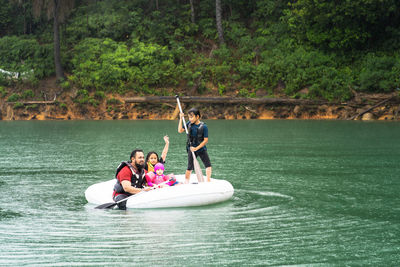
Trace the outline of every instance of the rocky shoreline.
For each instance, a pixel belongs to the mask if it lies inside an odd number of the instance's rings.
[[[235,101],[227,101],[228,98],[208,97],[209,101],[202,101],[203,97],[198,96],[191,99],[187,97],[187,101],[182,103],[185,108],[195,106],[202,110],[203,119],[217,119],[236,120],[259,119],[297,119],[330,120],[377,120],[400,121],[400,97],[396,94],[376,94],[372,95],[358,94],[351,101],[344,103],[333,103],[318,101],[282,98],[260,98],[248,100],[235,99]],[[150,101],[132,101],[132,98],[112,94],[107,96],[95,105],[88,103],[82,104],[77,102],[68,94],[58,96],[57,100],[45,101],[8,102],[4,99],[0,99],[0,120],[131,120],[176,120],[179,112],[177,107],[173,101],[165,101],[165,97],[158,97],[160,101],[156,101],[157,97],[152,97]]]

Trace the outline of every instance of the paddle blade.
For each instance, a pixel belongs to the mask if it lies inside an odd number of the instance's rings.
[[[99,205],[100,206],[95,207],[95,209],[110,209],[117,205],[117,203],[115,202],[110,202],[112,203],[107,203]]]
[[[195,156],[194,152],[192,152],[192,153],[194,168],[198,182],[204,182],[204,181],[201,168],[200,167],[199,163],[196,157]]]

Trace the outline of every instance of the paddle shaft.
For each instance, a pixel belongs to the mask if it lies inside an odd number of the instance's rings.
[[[138,193],[125,198],[120,200],[116,202],[112,202],[103,204],[100,205],[95,207],[95,209],[110,209],[117,205],[118,204],[134,197],[138,197],[137,196],[144,193],[146,191],[142,191]]]
[[[204,181],[201,169],[194,152],[189,147],[189,151],[190,150],[192,154],[193,162],[194,167],[198,181],[199,182],[204,182]],[[187,128],[184,116],[182,116],[182,119],[184,126],[185,131],[187,135],[187,137],[189,141],[189,145],[192,146],[190,139],[189,133]],[[179,98],[178,94],[177,96],[176,94],[177,103],[181,114],[182,113],[183,113]]]

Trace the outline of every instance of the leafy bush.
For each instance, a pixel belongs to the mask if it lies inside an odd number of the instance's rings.
[[[106,97],[104,92],[102,91],[96,91],[94,95],[94,98],[98,100],[102,100],[106,98],[104,97]]]
[[[117,105],[121,104],[121,101],[117,99],[113,98],[112,98],[110,99],[109,99],[106,101],[107,105]]]
[[[94,107],[97,107],[99,105],[99,101],[92,98],[89,98],[88,102],[90,102],[88,103]]]
[[[189,17],[188,6],[169,1],[160,2],[160,10],[156,10],[151,5],[154,3],[143,1],[127,1],[111,0],[109,1],[97,1],[82,5],[76,10],[67,26],[67,37],[69,43],[76,43],[88,37],[105,39],[109,38],[119,42],[128,42],[138,39],[146,42],[157,43],[163,45],[168,45],[177,37],[184,39],[188,34],[192,33],[197,29],[197,25],[191,25]]]
[[[218,87],[218,91],[220,96],[223,96],[226,91],[226,86],[221,84],[219,84]]]
[[[67,105],[64,103],[60,103],[59,106],[61,109],[66,110],[68,109]]]
[[[0,86],[9,86],[11,84],[11,80],[8,77],[8,76],[1,72],[0,73]]]
[[[284,85],[285,94],[292,96],[296,96],[297,92],[305,88],[311,88],[310,97],[322,97],[330,100],[337,99],[348,99],[351,95],[349,87],[352,83],[352,72],[347,68],[344,70],[337,70],[337,64],[332,57],[321,52],[313,50],[309,50],[303,47],[297,47],[292,52],[278,47],[271,50],[266,50],[260,54],[260,64],[256,66],[250,62],[241,60],[237,67],[237,70],[243,79],[249,83],[253,88],[264,88],[270,91],[278,86],[281,81]]]
[[[237,45],[239,45],[243,37],[248,36],[249,36],[249,29],[246,28],[245,25],[240,23],[239,20],[235,21],[234,22],[235,17],[230,19],[230,23],[227,23],[226,28],[226,33],[224,36],[229,43],[234,43]]]
[[[198,21],[199,29],[199,30],[206,39],[212,39],[216,40],[217,38],[217,32],[216,30],[214,18],[203,18]]]
[[[80,90],[79,89],[75,98],[74,97],[74,102],[81,106],[81,107],[86,105],[87,104],[88,104],[90,98],[89,97],[89,92],[87,90],[83,89]]]
[[[21,97],[22,99],[26,99],[33,98],[34,96],[34,92],[31,90],[26,90],[22,93]]]
[[[10,36],[6,36],[0,39],[0,68],[10,72],[18,73],[19,78],[30,80],[35,78],[42,78],[50,75],[54,73],[53,49],[51,45],[40,45],[36,39],[31,39],[22,37]]]
[[[34,104],[26,106],[26,110],[31,110],[29,111],[38,110],[39,107],[38,104]]]
[[[134,89],[139,90],[144,85],[160,85],[164,86],[176,84],[176,66],[170,52],[164,47],[151,44],[146,44],[136,41],[133,47],[129,49],[125,44],[117,43],[112,40],[87,39],[83,41],[75,47],[76,53],[72,61],[74,67],[72,81],[86,89],[91,88],[107,91],[121,91]]]
[[[16,109],[20,109],[24,108],[24,104],[21,103],[21,102],[18,102],[14,103],[14,104],[13,108]]]
[[[391,19],[392,13],[398,12],[399,6],[396,1],[388,0],[380,0],[358,1],[359,4],[355,4],[355,1],[347,1],[343,2],[339,5],[334,1],[308,0],[300,0],[298,1],[290,1],[289,8],[284,11],[285,15],[282,18],[294,35],[302,42],[309,42],[318,47],[322,47],[328,49],[343,50],[348,49],[351,53],[351,49],[365,49],[374,42],[379,42],[388,38],[393,38],[392,33],[389,29],[397,27],[391,25],[398,25],[399,19]]]
[[[229,64],[223,63],[222,64],[218,64],[212,65],[207,68],[208,73],[207,77],[215,84],[222,83],[226,83],[231,75],[231,68],[232,68]]]
[[[250,93],[249,93],[248,89],[243,88],[243,89],[240,90],[238,94],[238,96],[243,97],[249,97]]]
[[[311,85],[309,95],[313,98],[324,98],[331,101],[335,100],[346,101],[350,99],[353,96],[350,87],[354,82],[352,77],[352,73],[350,69],[346,68],[338,70],[333,68],[326,68],[323,74],[317,82]]]
[[[390,92],[399,86],[400,66],[400,57],[384,56],[378,56],[374,54],[369,54],[361,61],[361,69],[359,77],[359,91],[378,92]]]
[[[0,97],[5,97],[7,94],[8,93],[3,86],[0,86]]]
[[[60,83],[60,87],[65,90],[67,90],[71,88],[70,82],[68,81],[64,81]]]
[[[14,93],[8,97],[7,101],[10,102],[15,102],[19,100],[21,98],[19,94]]]
[[[87,90],[83,89],[79,90],[77,92],[76,98],[80,98],[80,97],[82,98],[87,97],[89,96],[89,92]]]

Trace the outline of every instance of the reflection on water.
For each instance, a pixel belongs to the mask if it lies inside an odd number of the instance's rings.
[[[84,191],[91,184],[112,178],[119,162],[127,159],[132,149],[137,147],[161,152],[163,145],[162,135],[170,135],[170,150],[168,154],[166,168],[168,172],[183,173],[186,167],[185,136],[176,134],[176,122],[163,121],[59,122],[0,122],[0,265],[36,265],[43,266],[72,265],[94,266],[123,265],[149,266],[248,265],[264,266],[295,265],[363,265],[395,266],[400,260],[400,247],[398,241],[400,234],[399,163],[400,154],[399,123],[326,122],[322,121],[207,121],[210,131],[209,151],[213,166],[215,178],[229,180],[235,188],[235,194],[230,201],[210,206],[191,208],[135,210],[97,210],[84,199]]]

